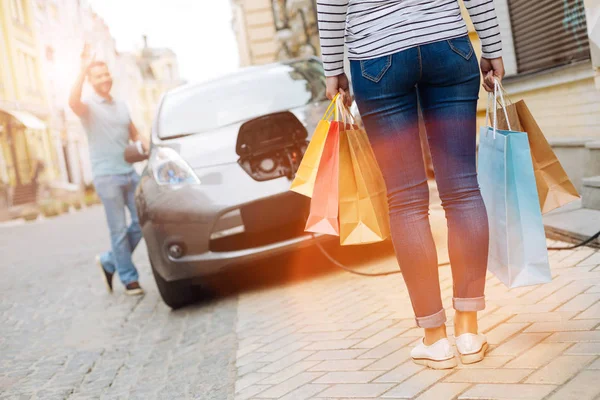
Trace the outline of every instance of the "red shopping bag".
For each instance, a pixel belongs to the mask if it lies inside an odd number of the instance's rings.
[[[339,236],[339,222],[338,218],[339,210],[339,155],[340,133],[340,121],[332,121],[328,132],[323,151],[317,172],[313,195],[310,208],[310,214],[308,218],[305,230],[309,232],[326,234]]]

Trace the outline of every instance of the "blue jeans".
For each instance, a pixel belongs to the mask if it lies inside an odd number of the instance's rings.
[[[110,233],[111,243],[111,251],[105,252],[100,255],[100,260],[105,270],[110,273],[118,272],[120,279],[124,285],[137,281],[139,277],[132,260],[132,254],[142,237],[135,204],[135,191],[140,179],[136,171],[127,174],[100,176],[94,178],[94,185],[104,207]],[[132,223],[127,227],[126,214],[128,208]]]
[[[420,103],[424,120],[439,192],[446,215],[449,232],[448,244],[454,285],[453,302],[455,309],[462,311],[479,311],[485,308],[484,293],[487,264],[489,234],[486,210],[480,193],[476,171],[476,109],[480,80],[479,66],[469,39],[463,37],[431,43],[390,55],[368,60],[351,61],[352,82],[358,107],[387,185],[393,245],[407,286],[418,325],[424,328],[435,328],[445,323],[446,317],[442,304],[438,272],[438,259],[429,221],[429,194],[418,126],[418,103]]]

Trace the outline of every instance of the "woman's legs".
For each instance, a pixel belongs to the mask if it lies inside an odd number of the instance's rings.
[[[448,223],[448,244],[454,284],[453,303],[457,311],[455,319],[455,336],[466,332],[477,333],[477,312],[485,308],[484,293],[488,254],[489,234],[486,210],[479,189],[476,168],[476,110],[480,79],[478,65],[474,54],[469,55],[470,44],[467,38],[458,38],[449,43],[445,41],[423,46],[422,51],[424,65],[423,76],[418,86],[438,188]],[[452,47],[463,49],[459,54]]]
[[[438,338],[444,338],[446,316],[442,305],[439,282],[437,254],[428,218],[429,194],[419,135],[416,85],[421,73],[421,56],[418,47],[395,54],[371,60],[351,62],[353,86],[360,112],[386,183],[388,192],[393,245],[410,295],[418,326],[426,328],[426,344],[430,344]]]

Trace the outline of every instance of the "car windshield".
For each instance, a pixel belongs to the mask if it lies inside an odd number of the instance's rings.
[[[198,87],[192,87],[167,94],[161,106],[158,127],[159,138],[167,139],[178,136],[205,132],[270,113],[299,107],[315,101],[322,101],[326,99],[325,92],[326,86],[322,66],[317,60],[307,60],[266,68],[257,68],[241,74],[226,78]]]

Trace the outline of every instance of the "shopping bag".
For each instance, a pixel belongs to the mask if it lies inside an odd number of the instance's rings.
[[[340,133],[339,156],[339,209],[340,231],[340,243],[343,245],[352,231],[359,214],[358,205],[358,189],[352,163],[352,156],[350,150],[348,135],[350,129],[343,129]]]
[[[322,119],[318,124],[303,157],[291,186],[290,190],[308,197],[312,197],[314,189],[318,166],[322,155],[327,135],[331,125],[330,119],[335,111],[336,101],[338,96],[336,96],[330,104]]]
[[[493,97],[494,112],[493,127],[481,128],[478,158],[478,177],[481,191],[487,211],[490,233],[488,268],[497,278],[510,288],[551,282],[551,276],[545,234],[536,186],[532,160],[527,133],[511,130],[510,123],[507,130],[497,130],[497,109],[495,105],[498,94],[498,82]],[[510,120],[500,91],[501,104],[507,121]]]
[[[542,215],[580,198],[579,194],[552,149],[530,111],[525,102],[521,100],[516,103],[506,105],[507,117],[501,114],[498,118],[498,129],[508,129],[508,121],[515,130],[527,132],[532,158]]]
[[[376,160],[365,130],[353,125],[352,129],[341,132],[340,159],[340,245],[353,245],[373,243],[382,241],[388,238],[390,234],[390,228],[386,186],[380,169]],[[353,177],[355,182],[350,182]]]
[[[317,170],[312,198],[310,206],[310,211],[305,230],[309,232],[333,235],[339,236],[339,222],[338,218],[339,208],[339,152],[340,130],[340,122],[336,121],[331,121],[320,160]]]
[[[374,152],[364,128],[361,128],[357,133],[357,137],[362,151],[361,153],[365,159],[366,170],[361,167],[362,175],[369,178],[365,178],[367,185],[367,189],[373,199],[373,203],[378,223],[381,240],[384,240],[390,236],[390,223],[387,188],[385,182],[382,171],[379,166]],[[353,162],[355,174],[359,176],[355,162]],[[351,146],[351,150],[356,147]]]

